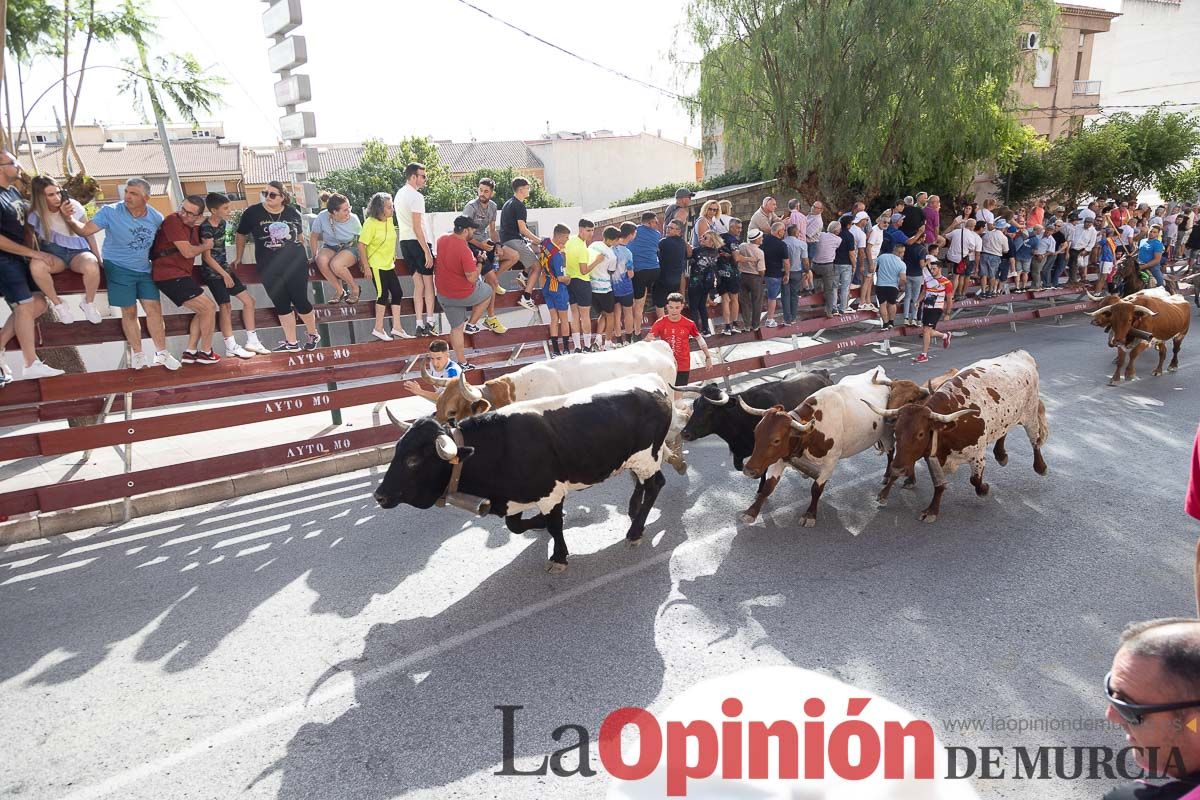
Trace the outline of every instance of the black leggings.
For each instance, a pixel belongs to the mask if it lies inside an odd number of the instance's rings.
[[[301,247],[297,257],[280,253],[268,269],[260,273],[265,290],[273,305],[277,314],[282,315],[293,312],[304,315],[312,312],[313,307],[308,294],[308,269],[306,255]]]
[[[379,288],[379,295],[375,302],[377,306],[399,305],[404,297],[399,277],[394,269],[375,271]]]

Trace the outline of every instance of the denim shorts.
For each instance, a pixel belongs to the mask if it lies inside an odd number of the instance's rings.
[[[119,266],[106,259],[104,264],[109,304],[114,307],[122,308],[136,305],[138,300],[160,301],[160,293],[151,277],[151,273],[134,271]]]
[[[765,277],[766,298],[770,300],[775,300],[779,298],[782,288],[782,278],[778,277]]]
[[[981,267],[980,272],[982,277],[991,278],[997,277],[1000,264],[1001,256],[993,254],[983,253],[981,257]]]
[[[43,251],[59,258],[69,267],[72,261],[76,256],[87,253],[91,254],[91,250],[87,248],[77,249],[64,247],[53,242],[42,242],[40,245]]]
[[[1017,259],[1017,270],[1021,273],[1029,273],[1031,269],[1031,259]]]

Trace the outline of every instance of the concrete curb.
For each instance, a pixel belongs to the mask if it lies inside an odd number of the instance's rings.
[[[300,463],[149,494],[132,499],[131,519],[240,497],[276,488],[293,485],[388,463],[394,450],[394,445],[386,445],[322,459],[317,459]],[[41,539],[72,532],[123,523],[124,501],[118,500],[95,505],[43,514],[0,524],[0,546]]]

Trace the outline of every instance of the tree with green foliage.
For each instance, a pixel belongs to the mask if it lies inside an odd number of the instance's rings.
[[[403,176],[406,165],[413,162],[424,164],[428,181],[424,190],[427,212],[457,211],[477,195],[478,181],[483,177],[490,177],[497,182],[496,201],[502,204],[511,194],[511,182],[517,173],[512,169],[483,169],[454,180],[440,160],[436,145],[426,136],[403,139],[398,145],[390,147],[378,139],[371,139],[364,143],[364,151],[358,167],[328,172],[320,182],[324,189],[346,195],[355,211],[364,210],[372,195],[378,192],[395,193],[404,183]],[[565,203],[546,192],[541,183],[530,177],[532,189],[527,205],[532,208],[561,207]]]
[[[1190,202],[1200,199],[1200,161],[1195,161],[1187,166],[1165,172],[1156,179],[1155,188],[1162,198]]]
[[[844,205],[856,184],[868,199],[886,185],[967,183],[981,164],[993,158],[1012,131],[1010,87],[1032,63],[1019,47],[1017,33],[1022,23],[1034,26],[1049,43],[1055,39],[1056,8],[1053,0],[993,0],[981,3],[954,3],[947,0],[915,0],[900,7],[887,0],[689,0],[684,28],[688,37],[704,54],[699,65],[699,88],[689,104],[694,118],[703,120],[707,131],[720,130],[726,151],[738,162],[756,164],[807,196],[821,196]]]
[[[760,182],[769,178],[758,167],[752,166],[747,169],[723,173],[706,179],[701,182],[678,182],[640,189],[627,197],[609,204],[609,208],[614,208],[656,201],[665,199],[669,200],[673,199],[675,191],[680,188],[686,188],[694,191],[711,190],[741,184]]]
[[[1041,152],[1027,154],[1018,160],[1008,176],[1002,176],[1002,185],[1011,201],[1017,202],[1037,196],[1046,196],[1072,205],[1089,196],[1134,200],[1140,192],[1153,187],[1186,188],[1187,172],[1183,167],[1200,154],[1200,119],[1189,114],[1152,109],[1139,116],[1121,112],[1059,139]],[[1163,194],[1170,197],[1182,196],[1172,191]],[[1182,182],[1172,187],[1172,181]]]

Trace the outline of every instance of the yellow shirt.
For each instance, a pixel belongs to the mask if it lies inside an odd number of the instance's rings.
[[[564,274],[568,281],[575,279],[590,280],[581,271],[581,264],[586,267],[594,260],[593,254],[589,251],[588,246],[577,234],[568,240],[565,247],[565,259]]]
[[[390,220],[382,221],[370,216],[363,224],[359,237],[359,242],[365,247],[370,267],[375,270],[394,270],[397,239],[397,231],[395,226]]]

